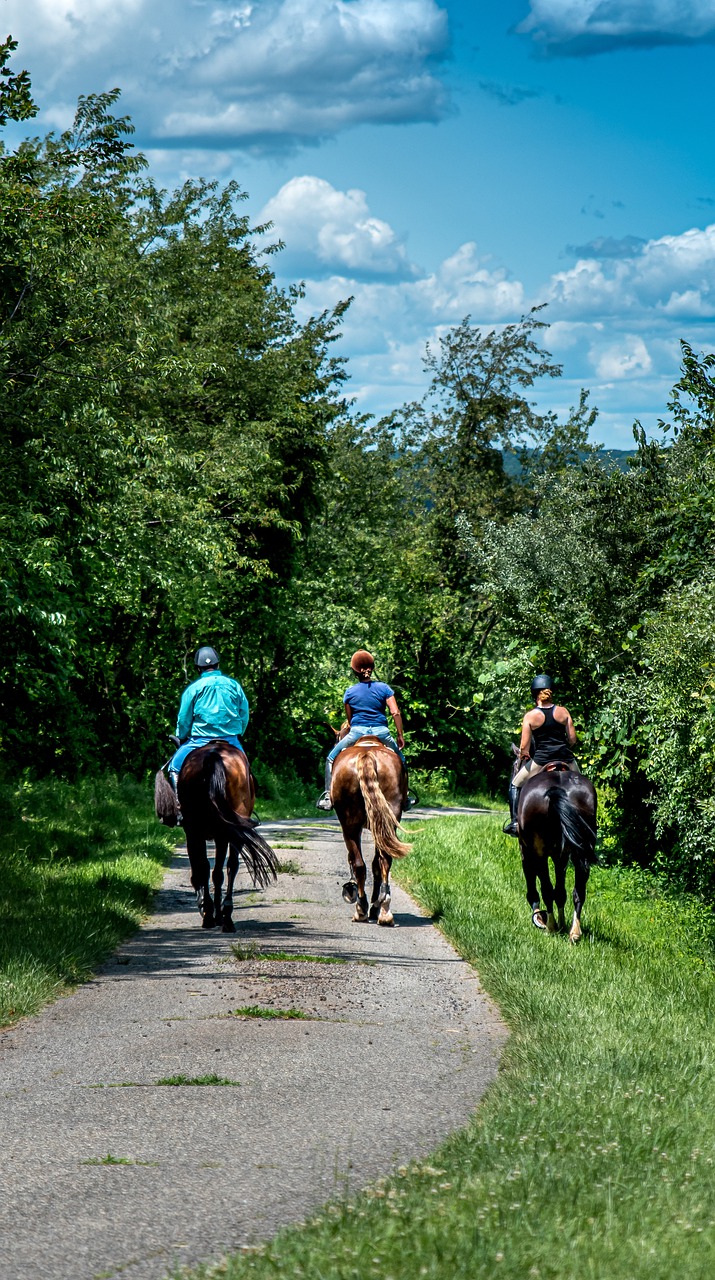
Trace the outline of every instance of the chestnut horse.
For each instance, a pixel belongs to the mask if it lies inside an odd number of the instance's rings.
[[[376,738],[366,735],[357,744],[342,751],[336,758],[332,771],[331,796],[347,849],[351,878],[342,888],[344,900],[355,905],[354,922],[376,921],[381,926],[394,926],[389,878],[393,857],[404,857],[412,847],[399,840],[396,833],[402,813],[407,805],[407,779],[400,757]],[[370,908],[365,891],[367,873],[361,847],[362,832],[367,827],[371,832],[376,846],[372,864],[373,884]]]
[[[595,851],[597,799],[594,786],[584,775],[571,772],[566,764],[557,762],[524,782],[521,788],[518,809],[518,824],[522,861],[533,924],[551,933],[565,931],[566,871],[570,857],[574,867],[575,879],[573,894],[574,912],[568,937],[575,944],[582,936],[580,919],[591,867],[597,860]],[[550,857],[553,863],[556,882],[552,885],[548,863]],[[545,910],[541,908],[537,879],[540,883]],[[559,917],[553,916],[555,903]]]
[[[254,805],[255,789],[247,758],[243,751],[221,740],[214,740],[188,754],[179,774],[178,793],[191,869],[191,883],[197,894],[197,903],[204,929],[220,924],[224,932],[234,932],[233,913],[233,887],[241,855],[255,885],[263,887],[276,878],[277,862],[273,850],[255,830],[258,822],[251,817]],[[156,777],[155,796],[157,815],[166,821],[165,811],[175,816],[176,803],[172,788],[161,770]],[[208,838],[215,842],[212,900],[209,885],[210,868],[206,844]],[[223,892],[223,871],[227,853],[227,879],[225,896]]]

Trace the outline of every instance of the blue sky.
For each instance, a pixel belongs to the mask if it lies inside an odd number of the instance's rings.
[[[711,350],[715,307],[715,174],[713,170],[715,0],[504,0],[503,4],[438,0],[1,0],[5,28],[21,41],[15,64],[28,66],[42,110],[33,131],[66,126],[78,94],[119,85],[155,174],[167,186],[187,176],[235,177],[249,194],[249,211],[258,220],[270,216],[287,249],[275,263],[281,279],[306,281],[305,313],[353,294],[341,346],[350,360],[351,390],[360,408],[380,414],[422,394],[424,345],[469,313],[474,322],[491,328],[516,319],[532,305],[547,301],[548,345],[565,369],[563,378],[537,391],[540,405],[565,413],[584,385],[601,412],[595,437],[614,447],[631,447],[634,417],[654,431],[678,371],[680,338]]]

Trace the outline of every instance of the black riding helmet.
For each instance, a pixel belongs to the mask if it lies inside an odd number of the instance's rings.
[[[531,684],[531,690],[532,696],[536,696],[537,693],[545,689],[553,689],[554,682],[551,676],[545,673],[543,673],[534,677]]]
[[[194,657],[194,664],[201,670],[210,668],[215,666],[218,667],[220,662],[219,655],[213,647],[209,646],[202,646],[197,651]]]

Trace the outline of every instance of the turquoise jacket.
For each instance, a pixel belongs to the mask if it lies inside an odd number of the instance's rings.
[[[190,737],[204,739],[220,738],[226,735],[241,736],[249,721],[249,709],[246,697],[239,683],[217,670],[205,672],[183,692],[177,722],[176,734],[182,741]]]

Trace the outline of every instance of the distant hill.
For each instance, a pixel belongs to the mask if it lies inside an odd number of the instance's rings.
[[[604,463],[624,472],[628,470],[628,460],[637,455],[637,449],[617,449],[601,449],[596,452],[596,457]],[[520,465],[516,454],[507,450],[504,454],[504,467],[507,475],[517,475],[520,470]]]

